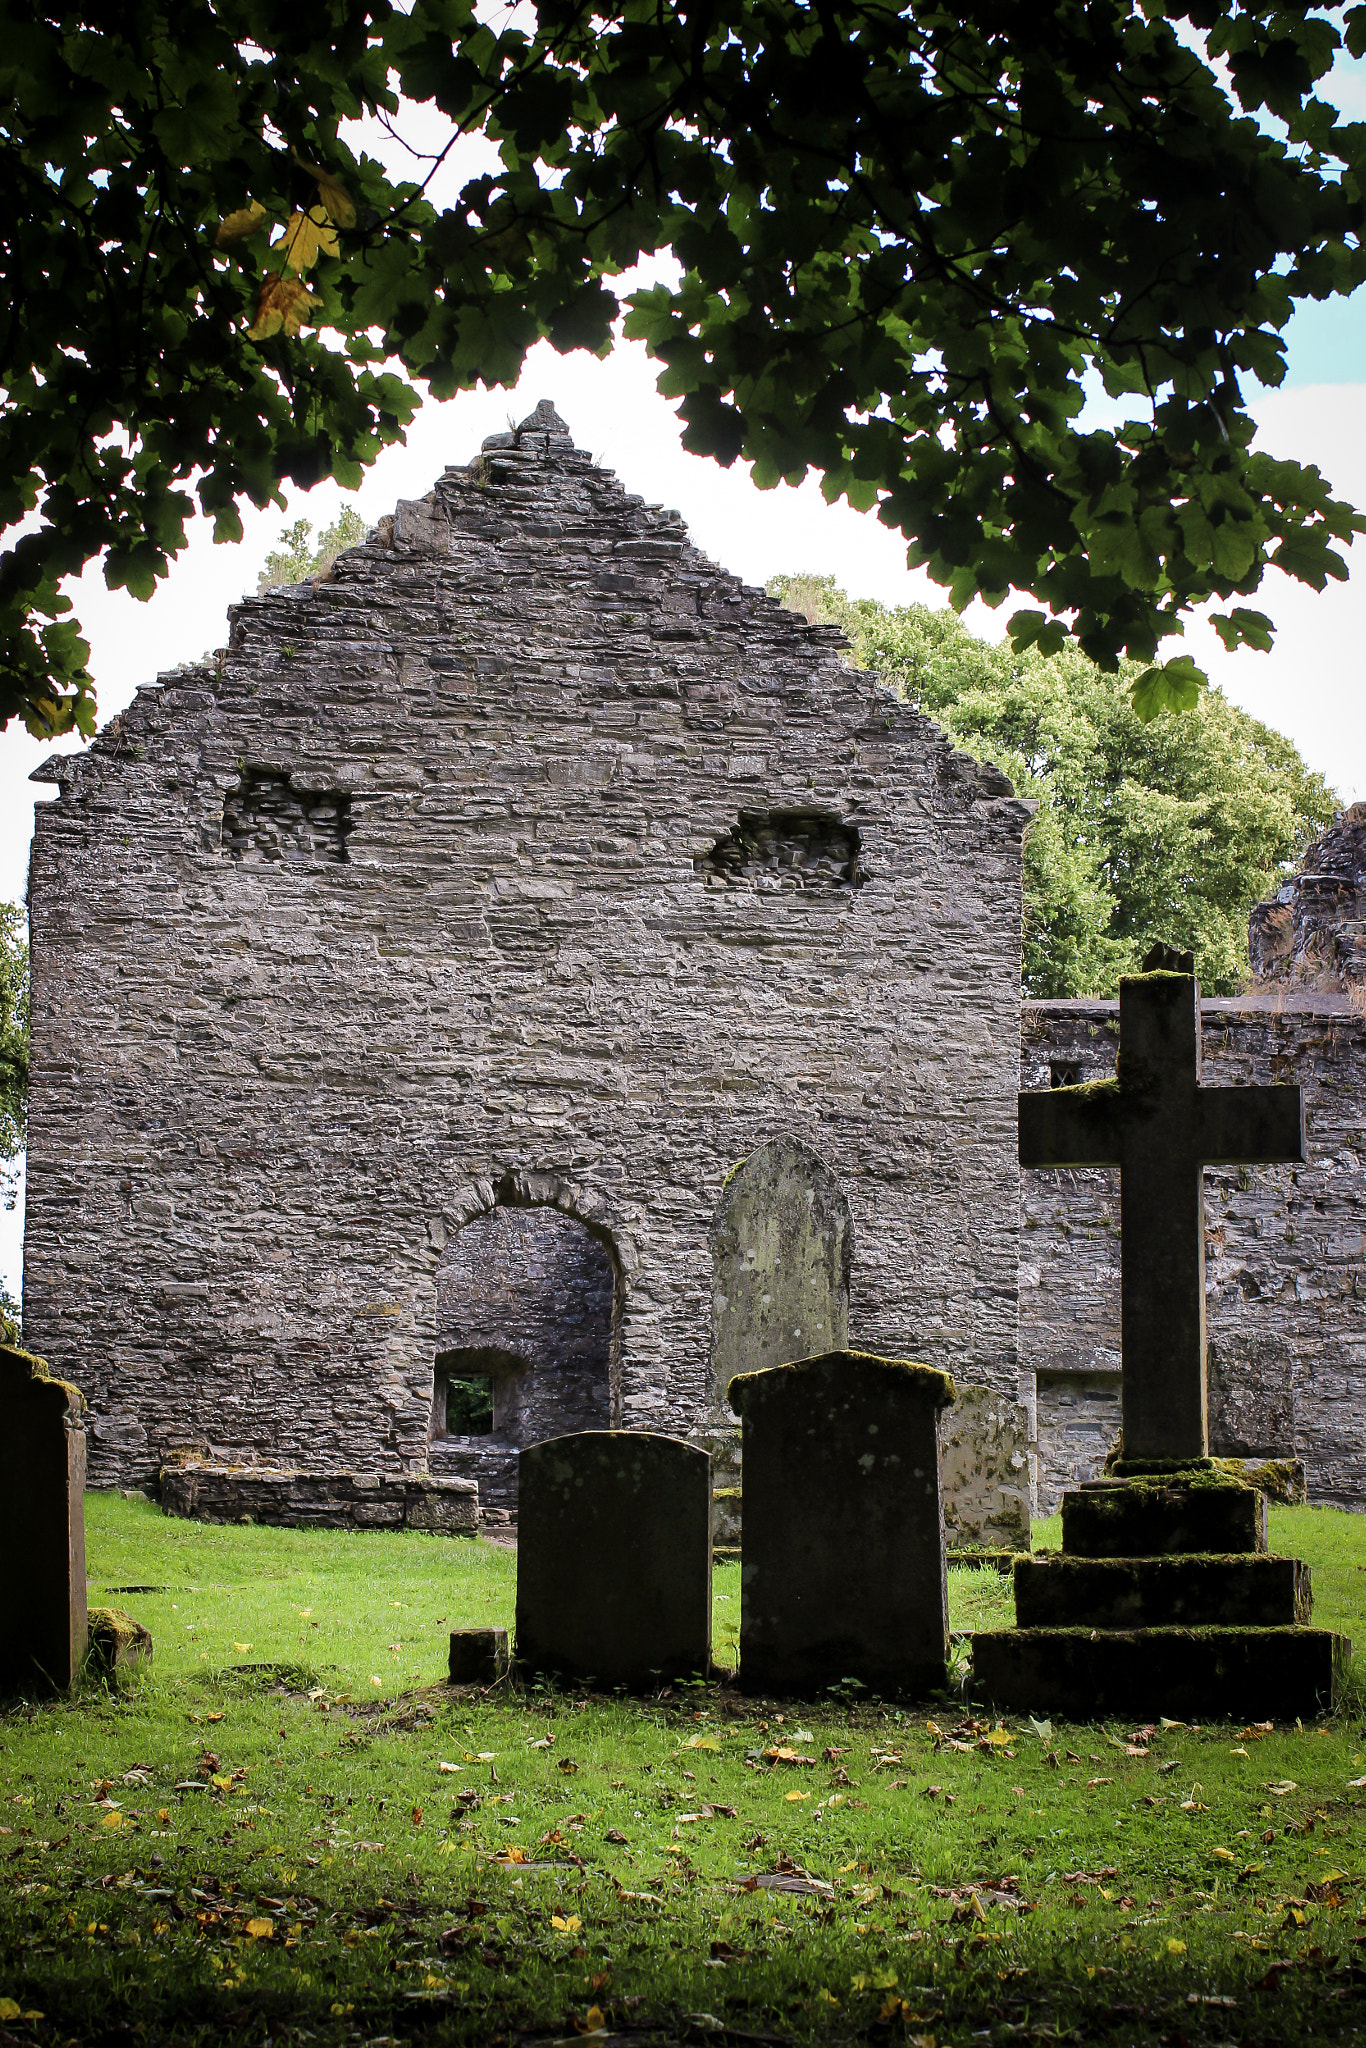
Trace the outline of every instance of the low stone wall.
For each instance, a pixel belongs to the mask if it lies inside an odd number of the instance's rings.
[[[160,1501],[166,1513],[209,1522],[255,1522],[274,1526],[352,1529],[407,1528],[451,1535],[475,1535],[479,1528],[478,1483],[465,1479],[414,1475],[394,1477],[336,1471],[314,1472],[258,1467],[229,1467],[193,1463],[161,1468]]]

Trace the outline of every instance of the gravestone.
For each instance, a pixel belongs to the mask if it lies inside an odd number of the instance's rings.
[[[1020,1094],[1019,1153],[1024,1168],[1117,1166],[1120,1170],[1121,1246],[1122,1433],[1126,1460],[1197,1459],[1208,1456],[1208,1401],[1205,1317],[1203,1168],[1208,1165],[1292,1162],[1306,1159],[1302,1096],[1296,1086],[1201,1087],[1200,1025],[1198,985],[1191,973],[1157,972],[1120,980],[1120,1046],[1117,1079]]]
[[[1332,1631],[1312,1628],[1309,1572],[1296,1561],[1268,1558],[1266,1497],[1252,1484],[1209,1459],[1204,1283],[1203,1166],[1305,1159],[1301,1091],[1292,1086],[1200,1087],[1199,989],[1188,962],[1159,949],[1159,969],[1121,980],[1119,1069],[1116,1080],[1020,1095],[1019,1156],[1026,1166],[1115,1165],[1121,1172],[1122,1344],[1122,1452],[1106,1476],[1063,1495],[1063,1556],[1015,1563],[1016,1629],[974,1636],[974,1680],[993,1703],[1013,1710],[1091,1718],[1103,1712],[1172,1717],[1306,1718],[1336,1703],[1351,1646]]]
[[[38,1684],[68,1690],[80,1671],[88,1640],[83,1507],[86,1453],[82,1397],[76,1388],[51,1376],[44,1362],[22,1351],[0,1345],[0,1444],[5,1464],[0,1486],[0,1689],[28,1688]]]
[[[515,1655],[522,1667],[634,1690],[709,1672],[711,1635],[711,1464],[706,1452],[679,1439],[638,1431],[586,1431],[542,1442],[520,1452]]]
[[[954,1382],[939,1370],[911,1362],[842,1351],[737,1376],[729,1397],[743,1425],[744,1502],[739,1683],[745,1691],[809,1694],[849,1678],[882,1693],[913,1694],[944,1684],[948,1646],[944,1532],[940,1494],[940,1411],[954,1400]]]
[[[847,1345],[852,1234],[848,1206],[835,1174],[815,1153],[795,1141],[776,1140],[760,1146],[728,1181],[714,1216],[710,1235],[713,1269],[711,1394],[719,1405],[735,1375],[839,1350]]]

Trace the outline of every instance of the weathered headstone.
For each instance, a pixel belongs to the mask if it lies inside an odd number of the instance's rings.
[[[669,1679],[707,1673],[711,1662],[711,1464],[706,1452],[677,1438],[637,1431],[588,1431],[545,1441],[520,1453],[516,1626],[516,1656],[522,1667],[638,1689]]]
[[[710,1229],[713,1271],[711,1392],[720,1403],[735,1375],[839,1350],[847,1345],[852,1237],[848,1207],[836,1175],[814,1152],[793,1140],[775,1140],[756,1149],[727,1183]]]
[[[954,1407],[943,1419],[941,1430],[941,1480],[946,1542],[949,1552],[1028,1552],[1031,1543],[1031,1435],[1028,1409],[990,1386],[957,1382]]]
[[[749,1692],[811,1693],[850,1678],[883,1693],[916,1693],[944,1683],[948,1645],[945,1552],[939,1473],[939,1412],[954,1399],[953,1381],[943,1372],[913,1362],[842,1351],[737,1376],[729,1397],[743,1424],[744,1497],[739,1684]]]
[[[5,1464],[0,1482],[0,1689],[41,1685],[69,1689],[79,1672],[86,1649],[87,1621],[83,1500],[86,1454],[82,1396],[75,1387],[51,1376],[42,1361],[22,1351],[0,1345],[0,1450]]]
[[[1063,1496],[1063,1556],[1015,1564],[1017,1628],[974,1637],[975,1682],[994,1704],[1088,1719],[1104,1712],[1178,1717],[1306,1718],[1336,1702],[1351,1647],[1341,1635],[1307,1626],[1312,1606],[1308,1568],[1267,1554],[1267,1507],[1261,1491],[1207,1457],[1207,1368],[1204,1313],[1203,1165],[1301,1159],[1305,1156],[1303,1109],[1298,1087],[1200,1088],[1199,990],[1188,961],[1165,957],[1156,971],[1120,980],[1121,1037],[1117,1080],[1019,1096],[1022,1165],[1119,1165],[1122,1177],[1122,1454],[1107,1475]]]

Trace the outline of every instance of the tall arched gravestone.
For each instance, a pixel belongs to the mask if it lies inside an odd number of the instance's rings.
[[[944,1684],[948,1649],[944,1527],[940,1491],[940,1411],[955,1399],[954,1383],[944,1372],[917,1363],[845,1351],[739,1376],[730,1388],[730,1402],[743,1420],[745,1485],[739,1685],[748,1692],[812,1693],[849,1678],[885,1693],[916,1694]]]
[[[725,1399],[734,1376],[845,1347],[848,1342],[852,1233],[848,1205],[835,1174],[816,1153],[796,1141],[778,1138],[759,1147],[728,1179],[709,1230],[713,1273],[711,1363],[707,1417],[700,1433],[712,1453],[715,1470],[714,1540],[724,1551],[739,1544],[741,1523],[740,1436]]]
[[[852,1235],[848,1205],[835,1174],[812,1150],[794,1141],[782,1139],[763,1144],[727,1182],[710,1231],[713,1271],[711,1390],[718,1407],[735,1375],[841,1349],[847,1346]]]
[[[0,1690],[43,1683],[65,1690],[74,1683],[87,1649],[87,1617],[83,1502],[86,1462],[83,1397],[75,1387],[50,1375],[44,1362],[26,1353],[0,1345],[0,1443],[4,1445],[5,1475],[0,1490]]]
[[[662,1679],[706,1674],[710,1666],[711,1610],[710,1459],[706,1452],[679,1439],[638,1431],[587,1431],[546,1441],[524,1450],[520,1456],[516,1626],[517,1659],[526,1668],[645,1690]]]

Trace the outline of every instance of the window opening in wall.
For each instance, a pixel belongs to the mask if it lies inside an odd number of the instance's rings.
[[[490,1435],[494,1428],[494,1408],[493,1381],[489,1376],[452,1376],[446,1379],[445,1425],[447,1435],[471,1436]]]
[[[239,783],[225,794],[220,845],[224,857],[247,862],[283,861],[298,864],[347,861],[346,843],[351,824],[351,797],[343,791],[297,788],[289,774],[275,769],[246,766]]]
[[[860,886],[866,877],[859,866],[861,839],[857,828],[828,813],[794,809],[740,812],[737,824],[694,863],[698,876],[708,888],[748,887],[766,891],[825,890]]]
[[[1081,1067],[1079,1062],[1069,1061],[1050,1062],[1050,1088],[1068,1087],[1078,1085],[1081,1079]]]

